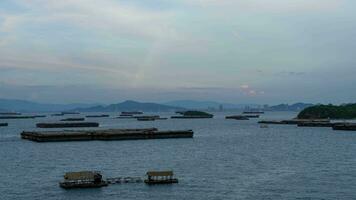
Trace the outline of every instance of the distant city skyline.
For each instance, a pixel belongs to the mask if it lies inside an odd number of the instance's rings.
[[[158,0],[64,0],[60,1],[48,0],[1,0],[0,5],[0,98],[19,99],[50,103],[115,103],[127,100],[133,100],[149,102],[165,102],[175,100],[190,100],[213,101],[240,104],[248,103],[265,104],[294,103],[298,102],[315,103],[342,103],[355,102],[356,96],[356,61],[353,55],[356,49],[356,14],[354,10],[356,2],[349,0],[300,0],[296,1],[276,0],[175,0],[168,1]]]

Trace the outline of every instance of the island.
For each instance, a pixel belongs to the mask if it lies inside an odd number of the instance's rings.
[[[318,105],[306,108],[299,113],[298,115],[298,119],[355,119],[356,117],[356,104],[348,104],[338,105],[340,106],[330,104],[328,105]]]

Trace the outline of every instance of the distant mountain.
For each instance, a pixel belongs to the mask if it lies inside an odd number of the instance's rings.
[[[88,108],[78,108],[74,109],[75,111],[84,112],[108,112],[127,111],[142,111],[146,112],[153,111],[171,111],[184,110],[184,108],[174,106],[170,106],[161,104],[153,103],[143,103],[129,100],[121,103],[108,105],[109,106],[96,106]]]
[[[98,104],[45,104],[22,100],[6,99],[0,99],[0,110],[18,112],[51,112],[64,111],[71,110],[78,107],[91,107]]]
[[[219,109],[221,105],[223,108],[224,109],[243,109],[247,107],[255,108],[260,106],[256,104],[236,104],[224,103],[212,101],[204,101],[184,100],[179,100],[177,101],[172,101],[164,103],[166,105],[179,107],[183,107],[189,109]]]
[[[298,103],[290,105],[286,104],[281,104],[274,106],[269,107],[269,110],[274,111],[300,111],[305,109],[306,108],[313,106],[313,104],[303,103]]]

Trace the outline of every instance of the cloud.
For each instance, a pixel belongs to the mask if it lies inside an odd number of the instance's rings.
[[[329,11],[334,10],[338,8],[345,3],[345,0],[299,0],[295,1],[281,0],[185,0],[186,4],[203,7],[213,7],[216,9],[226,8],[229,10],[233,9],[241,11],[271,12],[298,12],[321,11]]]

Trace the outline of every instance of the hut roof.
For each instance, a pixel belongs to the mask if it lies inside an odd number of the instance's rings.
[[[173,176],[173,171],[149,171],[148,173],[147,171],[147,176]]]
[[[82,171],[80,172],[69,172],[64,175],[64,178],[67,180],[94,180],[95,175],[101,174],[99,172],[89,171]]]

